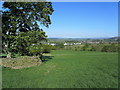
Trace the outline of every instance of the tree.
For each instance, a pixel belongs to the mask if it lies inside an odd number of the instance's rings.
[[[108,45],[104,45],[101,50],[103,52],[108,52],[110,46]]]
[[[95,47],[93,46],[91,46],[90,51],[96,51]]]
[[[81,49],[82,51],[86,51],[88,49],[89,45],[89,44],[86,43]]]
[[[12,43],[11,49],[13,49],[11,50],[15,52],[15,50],[17,54],[18,53],[21,55],[31,55],[31,51],[30,53],[31,49],[32,48],[33,48],[32,51],[34,48],[35,46],[37,48],[39,46],[40,49],[40,45],[42,47],[41,43],[42,44],[41,40],[42,41],[46,41],[47,39],[46,40],[47,35],[46,37],[45,32],[35,31],[34,30],[30,31],[26,32],[27,33],[22,32],[17,36],[15,36],[15,40],[14,43]],[[35,52],[36,51],[36,54],[37,53],[40,51],[37,49],[35,50],[33,51]],[[31,45],[32,47],[30,47]],[[37,52],[36,50],[37,50],[38,50]]]
[[[56,47],[60,48],[64,48],[64,46],[63,42],[57,42],[56,45]]]
[[[7,45],[7,53],[8,53],[12,52],[12,48],[11,48],[13,43],[16,42],[16,36],[17,36],[21,33],[19,32],[23,32],[25,33],[30,31],[34,31],[35,29],[35,31],[44,32],[39,26],[38,23],[39,23],[44,26],[47,27],[51,24],[50,15],[52,15],[53,11],[54,11],[52,7],[52,3],[50,2],[4,2],[3,6],[6,10],[2,13],[2,33],[3,33],[2,37],[3,41],[2,44],[4,44],[3,46]],[[44,33],[43,37],[46,38],[46,36]],[[26,34],[25,37],[27,37]]]

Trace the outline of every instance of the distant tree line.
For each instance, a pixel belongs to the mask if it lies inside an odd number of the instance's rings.
[[[94,51],[107,52],[116,52],[120,51],[119,45],[116,43],[106,43],[92,44],[87,44],[89,43],[78,45],[66,45],[65,47],[64,43],[60,42],[56,42],[56,45],[55,46],[49,45],[49,47],[45,50],[48,50],[50,52],[52,50],[62,50],[60,49],[64,50],[68,50],[81,51]]]
[[[118,49],[118,44],[113,44],[115,43],[111,44],[106,44],[102,43],[104,44],[86,44],[77,46],[73,45],[75,46],[65,46],[65,48],[63,49],[69,50],[82,51],[94,51],[107,52],[118,52],[119,48]]]

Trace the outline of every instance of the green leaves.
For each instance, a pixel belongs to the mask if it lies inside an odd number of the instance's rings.
[[[37,52],[35,53],[41,52],[42,48],[41,49],[42,41],[46,41],[46,39],[45,32],[41,31],[35,31],[31,30],[33,31],[24,32],[20,32],[19,35],[15,36],[14,35],[15,41],[13,42],[13,46],[11,48],[15,50],[13,51],[16,51],[20,53],[21,55],[23,54],[27,55],[25,54],[28,54],[32,53],[33,55],[33,52]]]
[[[52,3],[48,2],[4,2],[3,7],[7,9],[7,10],[4,11],[2,15],[3,18],[2,19],[3,25],[2,23],[3,33],[3,42],[5,45],[6,43],[8,47],[6,48],[10,48],[8,50],[19,52],[22,54],[28,54],[29,52],[29,46],[33,44],[37,44],[35,45],[41,44],[41,41],[46,40],[47,36],[46,36],[44,31],[39,27],[38,22],[40,22],[43,26],[48,27],[51,23],[50,19],[50,15],[52,15],[53,11],[54,11],[52,7]]]
[[[42,53],[44,49],[43,49],[42,45],[38,44],[40,45],[34,45],[29,47],[29,52],[35,55],[37,54],[41,54]]]
[[[46,27],[48,27],[51,23],[50,18],[50,14],[51,16],[53,11],[54,11],[52,7],[52,4],[49,2],[30,2],[32,3],[28,2],[6,2],[3,4],[4,8],[8,8],[8,11],[4,11],[3,14],[3,18],[6,17],[10,17],[6,20],[7,19],[3,19],[3,22],[5,22],[4,24],[5,26],[8,22],[9,20],[9,26],[13,26],[13,23],[15,28],[16,29],[13,29],[15,32],[17,27],[18,29],[18,31],[22,32],[26,31],[25,29],[26,29],[31,30],[33,30],[34,23],[37,23],[37,21],[41,22],[41,24],[42,24]],[[38,27],[40,29],[38,24],[34,27]],[[20,28],[24,28],[24,29],[24,30],[21,31]],[[26,23],[27,25],[29,27],[26,27]]]

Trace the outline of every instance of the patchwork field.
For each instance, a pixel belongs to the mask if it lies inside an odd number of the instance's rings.
[[[44,56],[45,62],[40,65],[41,66],[36,66],[28,68],[13,70],[15,69],[4,68],[2,73],[3,75],[3,88],[117,88],[118,86],[118,55],[117,53],[101,52],[79,51],[61,50],[51,51],[51,55]]]

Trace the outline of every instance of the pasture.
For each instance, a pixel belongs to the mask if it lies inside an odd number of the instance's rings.
[[[3,82],[2,81],[3,87],[4,88],[117,88],[118,86],[118,55],[117,53],[107,52],[81,51],[61,50],[56,50],[51,52],[51,55],[44,56],[45,60],[40,66],[35,66],[28,68],[21,69],[17,69],[3,68],[2,76]]]

